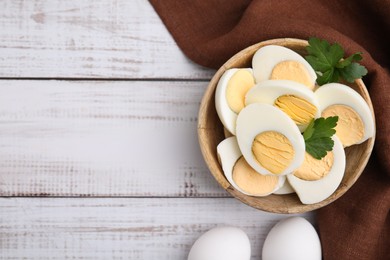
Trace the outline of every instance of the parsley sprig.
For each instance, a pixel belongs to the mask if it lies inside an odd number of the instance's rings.
[[[313,156],[315,158],[319,160],[326,156],[327,152],[332,150],[335,142],[331,138],[336,132],[335,128],[338,120],[338,116],[333,117],[323,118],[322,117],[311,121],[311,122],[304,132],[303,135],[305,142],[306,148],[306,152]]]
[[[331,45],[325,40],[318,39],[313,37],[308,40],[309,44],[306,48],[309,55],[305,56],[305,58],[317,73],[317,84],[321,86],[327,83],[338,82],[341,78],[351,83],[355,80],[367,74],[367,69],[356,62],[362,60],[361,52],[358,52],[344,59],[344,51],[340,45],[336,43]]]

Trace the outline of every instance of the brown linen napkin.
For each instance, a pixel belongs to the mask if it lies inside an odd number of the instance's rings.
[[[324,260],[340,260],[349,259],[380,260],[390,259],[390,220],[389,216],[390,200],[390,74],[388,69],[390,62],[390,0],[357,0],[353,1],[331,0],[282,0],[278,1],[264,0],[193,0],[189,1],[169,0],[149,0],[185,54],[196,63],[213,68],[217,68],[238,51],[252,44],[268,39],[289,37],[307,39],[312,36],[326,39],[330,42],[338,42],[344,47],[347,55],[359,51],[363,52],[363,63],[369,70],[368,75],[363,79],[368,87],[376,114],[377,137],[373,155],[366,169],[355,185],[342,197],[330,205],[318,211],[318,223],[323,249]]]

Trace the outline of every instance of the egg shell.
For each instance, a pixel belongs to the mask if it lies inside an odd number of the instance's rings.
[[[285,61],[296,61],[300,63],[305,67],[309,74],[314,87],[317,77],[317,76],[314,70],[306,60],[300,55],[292,50],[282,46],[273,45],[269,45],[259,49],[254,55],[252,61],[253,72],[256,82],[258,83],[262,81],[270,79],[271,74],[274,67],[279,63]]]
[[[237,161],[242,155],[237,142],[237,138],[234,136],[225,139],[225,140],[218,144],[217,149],[218,156],[225,176],[226,178],[233,187],[242,193],[251,196],[258,196],[260,195],[252,194],[248,193],[243,190],[234,182],[233,177],[233,170],[234,166]],[[286,176],[279,176],[279,181],[277,185],[274,190],[267,194],[264,194],[260,196],[266,196],[277,190],[279,190],[283,185],[286,179]]]
[[[317,233],[313,226],[305,219],[301,217],[291,217],[279,221],[271,230],[267,236],[264,243],[262,253],[262,260],[321,260],[322,258],[321,244]]]
[[[359,144],[374,136],[375,132],[375,123],[374,118],[368,105],[360,94],[348,86],[343,84],[337,83],[329,83],[322,86],[315,91],[315,95],[317,98],[321,112],[331,105],[339,104],[346,105],[350,107],[357,113],[358,113],[364,125],[364,137],[356,144]]]
[[[234,227],[218,227],[210,230],[205,233],[198,238],[193,245],[190,251],[188,256],[188,260],[238,260],[236,259],[245,260],[249,260],[251,256],[251,249],[250,242],[248,237],[244,231],[238,228]]]
[[[337,188],[341,182],[345,172],[346,159],[344,149],[341,143],[338,138],[334,135],[332,138],[334,142],[333,152],[334,154],[334,161],[332,167],[329,172],[326,176],[318,180],[314,181],[308,181],[298,178],[292,174],[287,176],[289,182],[297,194],[300,200],[304,204],[312,204],[317,203],[324,200],[330,196]]]
[[[242,109],[237,119],[236,135],[239,147],[244,157],[250,166],[258,172],[267,175],[276,175],[271,172],[260,165],[254,157],[252,151],[252,144],[256,136],[261,133],[267,131],[275,131],[284,135],[291,143],[295,152],[293,159],[289,166],[284,171],[279,174],[279,176],[288,174],[301,165],[304,159],[305,151],[305,145],[303,137],[295,123],[285,113],[271,105],[255,103],[249,105]]]
[[[309,102],[314,105],[318,109],[315,115],[315,119],[321,116],[321,111],[319,108],[319,103],[313,91],[309,90],[307,87],[300,83],[288,80],[267,80],[261,82],[257,84],[248,91],[245,98],[245,104],[247,105],[255,103],[261,103],[273,105],[278,97],[285,95],[293,95],[303,99]],[[303,132],[308,125],[299,126],[301,132]]]
[[[227,86],[230,79],[239,69],[235,68],[231,68],[233,69],[226,70],[219,80],[216,88],[215,99],[215,104],[218,115],[221,121],[224,126],[231,134],[235,135],[235,133],[237,114],[231,110],[228,104],[226,97]],[[244,68],[252,74],[253,74],[252,69],[248,68]]]

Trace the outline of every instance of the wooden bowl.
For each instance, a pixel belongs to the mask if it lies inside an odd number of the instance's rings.
[[[232,187],[225,177],[221,167],[218,161],[216,147],[221,141],[225,139],[224,128],[218,117],[215,106],[215,92],[217,84],[220,78],[225,71],[231,68],[246,68],[251,67],[252,58],[255,52],[260,48],[267,45],[277,45],[284,46],[293,50],[302,55],[306,54],[305,48],[309,43],[304,40],[287,38],[264,41],[251,46],[241,51],[228,60],[225,64],[220,67],[210,82],[201,102],[198,119],[198,134],[199,142],[204,159],[214,177],[221,186],[233,196],[249,206],[265,211],[277,213],[301,213],[311,211],[324,206],[334,201],[344,194],[356,181],[361,174],[365,167],[371,154],[373,148],[375,137],[371,138],[359,145],[355,145],[345,149],[346,155],[346,167],[344,176],[341,183],[335,192],[325,200],[318,203],[308,205],[302,204],[296,194],[278,195],[271,194],[265,197],[254,197],[243,194]],[[365,99],[374,115],[372,104],[367,90],[362,80],[359,79],[349,86],[356,90]]]

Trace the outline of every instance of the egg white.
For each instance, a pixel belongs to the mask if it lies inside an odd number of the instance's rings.
[[[315,95],[319,103],[319,108],[321,112],[331,105],[345,105],[351,107],[360,117],[363,122],[364,128],[364,137],[356,144],[359,144],[374,136],[375,134],[375,122],[374,117],[368,105],[361,95],[357,92],[348,86],[343,84],[337,83],[330,83],[322,86],[315,91]]]
[[[304,204],[312,204],[320,202],[332,195],[339,185],[344,175],[345,170],[346,160],[344,149],[342,144],[338,138],[334,135],[332,138],[334,142],[333,152],[334,154],[334,161],[332,166],[328,174],[324,177],[318,180],[312,181],[303,180],[291,174],[287,176],[288,181],[297,194],[300,200]]]
[[[274,45],[269,45],[259,49],[254,55],[252,61],[253,72],[256,82],[258,83],[262,81],[270,79],[271,74],[274,67],[279,63],[285,61],[296,61],[304,65],[310,76],[312,84],[314,87],[317,77],[317,76],[314,70],[306,60],[300,55],[292,50],[285,47]]]
[[[239,69],[234,68],[225,71],[221,77],[217,85],[216,89],[215,98],[215,102],[217,113],[221,121],[224,126],[231,134],[235,135],[235,133],[237,114],[231,110],[228,104],[226,97],[226,92],[228,83],[230,79]],[[253,74],[252,69],[248,68],[244,68],[252,74]]]
[[[313,91],[309,90],[307,87],[300,83],[288,80],[266,80],[257,84],[248,91],[245,98],[245,104],[247,105],[255,103],[261,103],[273,105],[278,97],[285,95],[293,95],[303,99],[309,102],[318,108],[314,118],[320,117],[321,113],[319,107],[319,103]],[[308,125],[300,125],[299,128],[302,133]]]
[[[303,137],[293,120],[283,112],[274,106],[267,104],[254,103],[249,105],[242,109],[237,119],[236,134],[239,147],[245,159],[251,167],[261,174],[268,175],[276,175],[271,172],[260,165],[254,157],[252,151],[252,144],[258,134],[267,131],[274,131],[282,134],[289,140],[293,147],[295,153],[292,161],[288,167],[284,171],[279,174],[279,176],[289,174],[298,167],[299,167],[304,160],[305,150],[305,145]]]
[[[274,194],[281,195],[295,193],[295,191],[289,183],[287,178],[286,181],[284,183],[282,187],[281,187],[277,190],[272,193]]]

